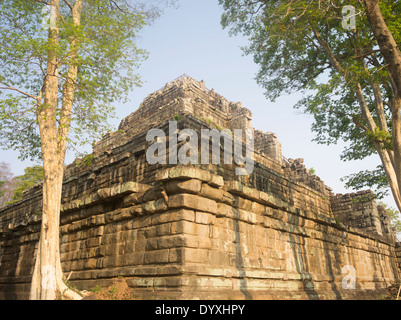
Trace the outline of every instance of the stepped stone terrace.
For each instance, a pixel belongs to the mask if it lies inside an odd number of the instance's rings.
[[[123,119],[117,131],[108,133],[94,147],[90,162],[70,164],[66,167],[63,186],[60,233],[60,252],[63,270],[71,283],[81,289],[110,285],[115,278],[123,277],[131,289],[141,298],[208,299],[376,299],[387,287],[400,281],[401,249],[395,238],[387,215],[376,203],[369,190],[343,195],[336,194],[317,176],[308,171],[301,159],[285,159],[276,134],[253,129],[251,125],[252,112],[239,103],[230,102],[213,90],[206,89],[204,82],[183,75],[147,97],[135,112]],[[249,129],[254,133],[254,169],[250,175],[236,176],[233,164],[152,164],[146,162],[146,151],[152,143],[145,138],[150,128],[158,128],[167,133],[170,121],[177,121],[177,132],[190,128],[198,132],[205,128],[222,130]],[[28,299],[39,235],[41,216],[41,184],[25,192],[21,201],[0,209],[0,299]]]

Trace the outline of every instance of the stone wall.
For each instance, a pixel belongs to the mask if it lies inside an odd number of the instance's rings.
[[[278,156],[278,148],[273,135],[260,133],[253,174],[246,176],[236,176],[234,164],[198,165],[151,165],[146,161],[145,152],[151,143],[145,140],[146,130],[157,127],[167,133],[169,122],[179,113],[178,130],[193,128],[199,132],[201,128],[224,127],[229,128],[234,122],[248,129],[250,114],[243,106],[224,101],[212,91],[204,88],[204,83],[185,78],[175,81],[147,99],[137,111],[122,121],[119,132],[109,134],[95,146],[92,159],[80,165],[72,164],[66,168],[62,195],[60,251],[63,271],[72,283],[82,290],[110,284],[115,277],[123,277],[141,298],[204,299],[335,299],[374,298],[384,292],[387,286],[400,280],[399,249],[387,232],[378,233],[378,225],[385,226],[384,218],[367,227],[346,218],[360,210],[352,202],[353,196],[332,196],[331,191],[319,178],[311,178],[299,160],[289,167],[277,156],[261,151],[271,149],[259,142],[266,138],[275,143]],[[0,299],[27,299],[39,235],[41,216],[41,185],[24,193],[24,199],[13,205],[0,209]],[[356,289],[343,288],[344,268],[355,268]],[[190,108],[198,98],[204,100],[203,107]],[[185,102],[173,102],[180,91]],[[373,210],[376,203],[370,202],[371,207],[363,206],[361,210]]]
[[[332,197],[332,209],[335,217],[341,222],[345,224],[374,234],[383,235],[390,237],[394,237],[394,233],[389,222],[389,218],[385,212],[376,205],[376,201],[372,192],[368,190],[349,194],[338,194]]]
[[[310,170],[305,167],[304,163],[304,159],[299,158],[297,159],[286,159],[284,163],[284,168],[285,174],[293,180],[301,183],[306,185],[319,192],[326,196],[332,196],[332,189],[325,185],[323,181],[316,175],[310,172]]]
[[[377,205],[378,214],[381,227],[382,234],[389,239],[393,241],[396,241],[396,235],[394,230],[391,224],[391,220],[390,216],[386,213],[386,209],[381,205]]]
[[[340,225],[317,207],[305,210],[273,195],[244,185],[238,181],[225,181],[222,177],[198,168],[179,167],[159,171],[154,179],[158,183],[153,187],[133,182],[128,182],[101,189],[64,205],[61,218],[61,256],[63,270],[73,284],[82,289],[109,284],[113,278],[123,276],[138,295],[144,298],[165,297],[183,299],[206,298],[227,299],[289,298],[294,299],[342,299],[370,297],[383,292],[388,284],[396,282],[398,278],[394,246],[385,238],[366,234],[356,229]],[[0,286],[2,298],[27,298],[35,248],[39,235],[39,223],[33,219],[23,228],[11,230],[3,235]],[[356,269],[356,290],[342,288],[343,268],[349,265]],[[168,196],[167,203],[162,194],[163,188]]]
[[[278,163],[282,164],[283,159],[282,152],[282,148],[280,142],[279,142],[275,133],[267,132],[265,133],[259,130],[256,130],[254,136],[254,147],[256,151],[265,155],[273,159]]]

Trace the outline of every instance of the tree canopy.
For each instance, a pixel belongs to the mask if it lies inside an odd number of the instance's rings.
[[[48,64],[49,53],[53,51],[57,58],[56,66],[58,76],[57,105],[54,116],[60,132],[71,123],[68,142],[82,145],[97,139],[109,129],[108,123],[114,114],[115,102],[126,101],[127,95],[134,87],[142,84],[136,69],[147,56],[147,52],[137,46],[136,41],[139,31],[157,16],[158,12],[155,7],[126,1],[98,0],[83,1],[79,23],[74,19],[72,7],[75,2],[61,1],[59,6],[58,33],[57,41],[48,41],[49,14],[51,6],[45,1],[3,0],[0,5],[0,146],[18,150],[22,159],[28,158],[35,159],[41,156],[40,136],[37,117],[39,105],[44,102],[45,81],[48,76]],[[62,120],[70,116],[70,122]]]
[[[273,1],[233,0],[219,0],[224,9],[221,21],[223,28],[230,28],[230,35],[243,34],[249,39],[249,45],[243,49],[246,54],[253,56],[255,63],[260,66],[255,81],[264,88],[266,97],[272,101],[281,95],[287,93],[300,92],[304,97],[294,106],[315,117],[312,129],[316,134],[315,141],[321,144],[334,144],[341,140],[347,143],[341,155],[342,160],[361,160],[373,154],[379,154],[382,165],[344,178],[348,187],[359,188],[365,186],[376,187],[380,196],[390,187],[398,207],[401,207],[400,195],[401,177],[400,124],[401,88],[400,84],[401,74],[397,65],[401,55],[398,46],[401,42],[401,2],[387,0],[378,2],[374,0],[329,1],[315,0],[310,1],[294,0]],[[345,4],[355,9],[355,15],[346,15],[347,11],[343,11]],[[346,20],[353,18],[354,25]],[[344,26],[343,21],[347,22],[349,27]]]

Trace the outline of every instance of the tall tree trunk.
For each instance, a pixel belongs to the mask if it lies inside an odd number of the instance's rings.
[[[368,20],[373,33],[382,54],[387,65],[387,69],[394,85],[395,102],[392,112],[392,137],[394,156],[394,170],[396,174],[399,190],[401,190],[401,118],[400,114],[401,108],[401,52],[390,30],[389,30],[381,12],[378,0],[364,0],[364,3]]]
[[[58,197],[59,191],[57,172],[57,162],[53,152],[54,148],[43,147],[43,154],[44,177],[43,184],[43,201],[42,218],[41,233],[37,252],[34,275],[32,280],[31,299],[52,300],[56,299],[57,295],[57,276],[56,271],[59,246],[59,211],[60,206]]]
[[[57,182],[60,187],[58,189],[58,211],[60,212],[61,195],[62,189],[64,168],[65,156],[71,119],[72,108],[75,94],[78,71],[77,64],[75,60],[78,54],[79,47],[80,43],[77,39],[73,39],[70,45],[69,60],[69,66],[66,79],[63,86],[63,94],[60,121],[57,134],[58,153],[57,173],[58,171]],[[72,299],[79,299],[82,297],[68,288],[63,280],[63,276],[60,257],[59,246],[57,247],[56,278],[58,291],[63,294],[64,297]],[[80,26],[81,20],[82,0],[76,0],[72,8],[72,17],[74,26]],[[61,223],[58,220],[58,225]]]
[[[64,163],[65,149],[66,149],[64,144],[60,150],[56,116],[58,101],[58,56],[57,52],[59,32],[57,25],[59,12],[60,0],[51,0],[49,39],[49,50],[47,64],[47,72],[42,92],[44,93],[44,100],[37,110],[37,118],[40,130],[44,173],[43,188],[43,200],[41,230],[31,287],[30,299],[53,300],[63,293],[67,288],[63,281],[60,258],[59,243],[60,207],[63,176],[63,166],[59,163]]]
[[[386,176],[389,182],[390,189],[398,209],[401,211],[401,194],[400,196],[401,185],[401,120],[399,116],[399,111],[401,108],[401,101],[396,97],[392,115],[393,129],[392,137],[393,139],[394,151],[392,152],[383,148],[383,143],[374,142],[374,145],[383,165]],[[377,126],[372,116],[366,103],[360,83],[355,83],[355,93],[361,109],[361,112],[368,126],[368,130],[373,132]],[[339,74],[343,76],[345,82],[348,81],[346,72],[341,66],[332,52],[327,42],[324,41],[319,32],[315,29],[313,29],[315,36],[322,48],[328,56],[333,66]],[[378,92],[379,88],[374,84],[373,89],[375,95],[376,103],[375,107],[378,113],[379,121],[379,126],[381,130],[386,130],[384,111],[382,104],[381,97]],[[376,2],[373,0],[365,0],[365,2]]]
[[[368,20],[373,33],[375,38],[376,39],[385,60],[388,65],[388,69],[389,73],[393,80],[398,92],[397,92],[400,97],[401,93],[401,52],[390,30],[389,30],[381,12],[378,0],[364,0],[365,7]]]
[[[396,161],[392,159],[392,154],[389,150],[385,149],[383,143],[377,142],[379,141],[374,141],[374,146],[378,154],[383,165],[384,169],[393,197],[398,209],[401,211],[400,183],[398,183],[397,174],[394,164]],[[375,122],[369,110],[368,106],[364,97],[360,83],[357,83],[355,87],[355,91],[361,110],[363,116],[367,124],[370,131],[374,132],[377,127]],[[376,100],[376,107],[379,113],[380,112],[379,101]],[[378,117],[381,118],[380,114]],[[384,117],[384,113],[382,116]]]
[[[43,191],[42,217],[40,238],[36,258],[34,271],[32,281],[30,298],[34,300],[40,299],[45,300],[52,300],[56,299],[57,290],[56,285],[56,259],[57,247],[59,243],[59,230],[58,219],[59,211],[56,211],[58,207],[56,197],[58,192],[56,179],[57,169],[57,144],[55,139],[57,132],[56,112],[57,108],[58,88],[58,58],[57,51],[59,30],[57,26],[58,20],[59,5],[59,0],[51,0],[49,39],[49,49],[47,65],[47,72],[43,89],[44,93],[44,99],[43,104],[38,107],[37,116],[40,131],[44,172]]]

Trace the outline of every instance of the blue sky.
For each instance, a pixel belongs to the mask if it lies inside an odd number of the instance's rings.
[[[206,87],[215,91],[231,101],[240,102],[253,113],[252,125],[257,130],[275,132],[282,145],[283,155],[287,158],[304,158],[306,167],[315,169],[317,175],[336,193],[346,193],[352,191],[345,189],[339,178],[363,169],[375,168],[379,163],[378,157],[372,157],[363,161],[343,162],[339,158],[343,145],[319,145],[311,141],[315,136],[311,131],[312,118],[293,108],[293,106],[302,96],[295,94],[281,97],[274,103],[267,100],[263,94],[263,89],[256,84],[255,77],[258,67],[253,61],[251,56],[244,56],[240,47],[247,44],[246,39],[239,37],[230,37],[227,30],[222,30],[220,23],[222,9],[216,0],[179,0],[179,8],[168,8],[154,24],[145,28],[137,44],[150,52],[150,56],[141,66],[139,73],[145,83],[141,88],[136,88],[130,95],[131,101],[117,107],[117,119],[111,123],[116,128],[122,119],[136,110],[146,96],[170,81],[185,73],[199,81],[205,80]],[[21,174],[26,166],[32,165],[31,162],[20,162],[15,152],[3,150],[1,160],[9,163],[14,174]],[[395,207],[391,196],[384,199],[389,205]],[[69,154],[66,161],[68,165],[74,160],[74,155]]]

